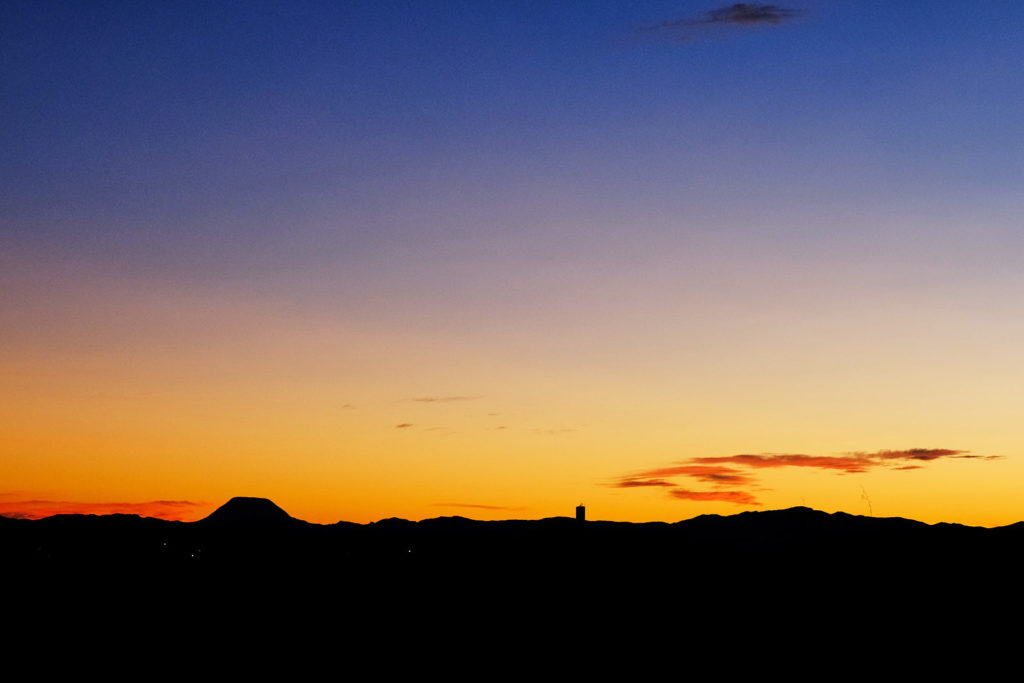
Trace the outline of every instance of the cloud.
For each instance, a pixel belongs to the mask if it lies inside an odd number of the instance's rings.
[[[730,6],[707,12],[704,19],[698,23],[712,24],[717,23],[725,23],[745,25],[756,24],[777,24],[800,15],[799,11],[781,7],[777,5],[754,3],[737,3]]]
[[[413,402],[432,403],[457,402],[475,400],[481,398],[480,396],[427,396],[423,397],[415,397],[406,400]]]
[[[650,35],[662,36],[677,41],[683,41],[691,39],[694,33],[705,29],[717,27],[746,27],[760,25],[776,25],[802,15],[800,11],[771,4],[751,3],[737,3],[731,5],[711,10],[700,16],[696,17],[667,20],[655,25],[642,27],[640,30]]]
[[[111,502],[103,503],[68,501],[35,500],[0,502],[0,515],[8,517],[24,519],[38,519],[59,514],[93,514],[98,515],[121,514],[130,514],[179,521],[191,521],[202,517],[207,510],[213,507],[209,503],[190,501],[161,500],[135,503],[129,502]]]
[[[728,463],[755,468],[808,467],[837,470],[847,473],[858,473],[867,471],[872,465],[871,461],[860,455],[838,456],[816,456],[800,454],[740,454],[730,456],[693,458],[692,462],[709,464]]]
[[[511,507],[480,504],[456,503],[433,503],[432,506],[443,507],[467,508],[476,509],[495,510],[514,511],[524,510],[524,507]]]
[[[801,454],[771,453],[697,457],[667,466],[621,476],[609,486],[620,488],[638,488],[659,487],[668,489],[668,495],[681,499],[703,501],[721,501],[752,505],[759,504],[749,489],[760,484],[753,471],[764,469],[793,467],[821,469],[839,474],[857,474],[879,469],[906,471],[921,469],[928,463],[942,459],[996,460],[1005,456],[976,455],[962,449],[940,448],[911,448],[852,452],[831,456]],[[713,491],[696,491],[685,488],[672,479],[682,477],[712,485]]]
[[[747,492],[739,491],[695,491],[677,488],[668,492],[670,496],[681,499],[708,502],[728,502],[737,504],[752,505],[761,505],[753,495]]]
[[[621,488],[648,487],[674,487],[678,485],[663,479],[639,479],[627,478],[609,485],[611,486]]]
[[[667,494],[676,498],[712,502],[730,502],[739,504],[760,505],[751,492],[732,490],[721,490],[735,487],[756,484],[755,478],[732,467],[684,463],[645,471],[622,477],[609,486],[617,488],[641,488],[658,487],[670,489]],[[713,486],[716,490],[706,491],[695,491],[683,488],[665,477],[687,477]]]
[[[406,429],[411,427],[414,425],[411,423],[401,423],[396,425],[395,426],[396,429]]]
[[[963,450],[940,448],[913,448],[900,450],[884,450],[872,452],[852,452],[837,456],[819,456],[800,454],[741,454],[729,456],[693,458],[691,462],[706,464],[720,464],[725,463],[755,468],[807,467],[838,471],[847,474],[867,472],[871,469],[881,467],[897,467],[898,462],[928,462],[943,458],[995,459],[1000,456],[974,456]]]
[[[872,460],[912,460],[929,461],[944,457],[959,456],[967,451],[952,449],[941,449],[913,448],[904,450],[887,450],[870,453],[855,452],[848,455],[855,456],[865,457]]]
[[[649,470],[622,478],[622,481],[679,476],[686,476],[707,483],[724,486],[748,485],[754,482],[753,478],[737,469],[728,467],[687,464],[682,464]]]
[[[998,455],[982,455],[966,454],[964,455],[953,455],[948,457],[959,459],[968,459],[991,460],[1000,460],[1005,459],[1006,456]]]

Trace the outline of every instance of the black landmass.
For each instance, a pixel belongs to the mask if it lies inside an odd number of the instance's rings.
[[[702,516],[674,523],[581,522],[567,516],[535,520],[479,521],[457,516],[413,521],[391,518],[372,523],[315,524],[297,520],[267,499],[235,498],[201,521],[186,523],[128,515],[60,515],[38,520],[0,518],[0,568],[6,613],[29,633],[100,617],[123,638],[144,641],[148,651],[199,633],[223,656],[226,643],[264,642],[271,652],[290,637],[290,652],[305,651],[314,640],[323,652],[387,651],[387,664],[416,643],[427,643],[434,659],[451,649],[465,658],[469,642],[515,657],[547,647],[573,659],[579,651],[567,645],[608,638],[616,642],[590,652],[589,668],[627,640],[645,639],[727,658],[714,666],[734,666],[732,648],[770,642],[773,648],[812,648],[841,658],[868,633],[930,648],[953,631],[985,628],[1019,612],[1024,523],[988,528],[822,512],[806,508]]]
[[[394,518],[371,523],[312,524],[295,518],[266,498],[237,497],[200,521],[188,523],[129,515],[58,515],[37,520],[0,518],[0,556],[6,571],[28,573],[80,569],[96,572],[114,568],[136,572],[199,574],[244,569],[251,574],[372,577],[382,574],[437,575],[456,573],[499,577],[533,575],[585,582],[595,577],[632,576],[708,579],[730,575],[755,584],[764,575],[819,582],[847,576],[860,583],[881,580],[923,581],[985,571],[994,574],[1020,559],[1024,538],[1024,523],[994,528],[924,523],[901,518],[875,518],[796,507],[784,510],[745,512],[730,516],[706,515],[674,523],[583,522],[567,517],[528,520],[480,521],[454,516],[412,521]]]

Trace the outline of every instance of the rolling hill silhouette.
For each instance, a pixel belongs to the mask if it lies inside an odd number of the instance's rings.
[[[264,633],[277,633],[278,625],[334,620],[349,624],[373,624],[380,634],[417,625],[410,633],[433,633],[444,627],[462,630],[501,624],[516,632],[525,625],[591,623],[597,628],[662,622],[669,614],[676,637],[729,632],[768,616],[799,640],[816,627],[874,629],[878,619],[894,619],[927,634],[932,624],[982,620],[1013,598],[1024,544],[1024,523],[991,529],[823,512],[806,508],[702,516],[674,523],[579,522],[571,517],[496,521],[443,517],[414,521],[393,518],[367,524],[315,524],[296,519],[266,498],[235,497],[203,520],[189,523],[126,515],[62,515],[38,520],[0,519],[0,573],[12,604],[22,603],[27,611],[64,610],[72,603],[80,613],[133,613],[132,623],[151,616],[183,633],[195,628],[197,613],[239,624],[268,624]]]
[[[497,575],[531,568],[532,573],[586,571],[588,575],[677,572],[725,575],[743,571],[751,563],[768,572],[815,566],[836,573],[870,572],[882,565],[920,571],[925,577],[987,563],[1016,562],[1024,541],[1024,523],[991,529],[950,524],[931,525],[907,519],[865,517],[796,507],[784,510],[745,512],[730,516],[706,515],[674,523],[578,522],[568,516],[535,520],[478,521],[462,517],[443,517],[414,521],[393,518],[367,524],[314,524],[294,518],[267,498],[235,497],[201,521],[186,523],[127,515],[60,515],[39,520],[3,519],[0,525],[0,551],[6,566],[34,571],[49,567],[75,565],[95,567],[128,565],[156,570],[187,565],[190,572],[220,566],[246,566],[251,570],[286,570],[375,575],[378,571],[430,572],[452,567],[485,567]]]

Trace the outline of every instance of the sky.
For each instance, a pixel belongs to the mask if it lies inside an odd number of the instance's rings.
[[[1024,520],[1020,407],[1024,404],[1024,149],[1024,4],[992,0],[812,0],[780,4],[677,2],[58,2],[14,0],[0,4],[0,491],[0,513],[30,518],[61,512],[128,512],[193,521],[237,495],[269,497],[296,517],[322,523],[456,515],[489,519],[567,516],[582,501],[590,518],[645,522],[791,507],[993,526]]]

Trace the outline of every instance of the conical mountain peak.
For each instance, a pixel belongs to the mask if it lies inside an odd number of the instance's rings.
[[[256,497],[234,497],[201,521],[209,523],[237,525],[259,524],[263,525],[270,524],[275,525],[296,523],[300,521],[292,517],[269,499]]]

